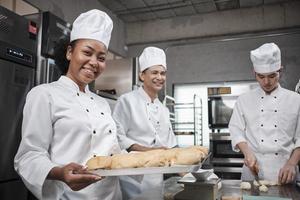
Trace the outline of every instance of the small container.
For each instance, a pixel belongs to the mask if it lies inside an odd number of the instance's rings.
[[[200,169],[196,172],[191,172],[191,174],[195,177],[197,181],[204,181],[208,179],[208,177],[212,175],[213,173],[213,169],[206,170]]]

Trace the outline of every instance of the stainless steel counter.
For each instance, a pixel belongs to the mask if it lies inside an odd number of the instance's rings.
[[[273,186],[268,187],[268,192],[259,192],[258,188],[252,185],[252,189],[250,190],[242,190],[240,189],[240,185],[241,181],[239,180],[222,180],[221,183],[222,183],[222,187],[218,192],[218,197],[220,200],[221,196],[240,196],[244,195],[263,196],[281,197],[290,198],[294,200],[299,200],[300,198],[300,189],[295,185],[289,184],[291,185]],[[181,178],[179,177],[171,177],[164,182],[164,200],[173,200],[175,195],[176,194],[184,189],[182,185],[178,184],[177,181]],[[192,195],[195,196],[195,200],[197,199],[201,199],[201,194],[196,194]]]

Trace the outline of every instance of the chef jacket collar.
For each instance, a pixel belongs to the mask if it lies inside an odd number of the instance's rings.
[[[279,93],[282,89],[279,83],[278,82],[278,87],[273,91],[269,94],[270,96],[275,97],[277,96],[278,98],[279,94]],[[259,86],[258,88],[260,88],[258,90],[260,95],[263,96],[267,96],[264,90]]]
[[[61,82],[69,88],[71,88],[71,89],[76,91],[77,92],[81,92],[78,85],[71,79],[69,77],[65,76],[61,76],[59,79],[60,83]],[[87,93],[89,92],[89,88],[88,85],[86,85],[85,90],[86,94]]]
[[[140,87],[139,89],[138,87],[138,91],[139,93],[142,97],[147,103],[152,103],[151,100],[151,99],[148,94],[147,94],[143,88],[144,87]],[[157,99],[159,98],[155,98],[153,102],[154,103],[158,103],[159,100]]]

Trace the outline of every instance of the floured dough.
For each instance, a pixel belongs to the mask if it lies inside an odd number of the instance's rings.
[[[262,185],[269,186],[275,186],[280,184],[276,181],[262,180],[258,181],[260,182],[260,184],[259,184],[255,179],[253,182],[253,185],[258,186]]]
[[[272,186],[281,185],[276,181],[270,181],[269,185]]]
[[[251,188],[251,184],[248,182],[242,182],[240,186],[241,189],[246,190],[250,190]]]
[[[259,181],[261,185],[269,186],[270,185],[270,181],[268,180],[261,180]]]
[[[253,182],[253,185],[258,187],[259,186],[261,185],[255,180]]]
[[[268,187],[266,185],[262,185],[259,187],[259,191],[264,192],[268,192]]]

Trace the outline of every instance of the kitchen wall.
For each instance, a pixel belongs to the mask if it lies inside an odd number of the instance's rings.
[[[72,23],[79,14],[83,12],[87,11],[91,9],[99,9],[107,12],[107,13],[112,19],[114,23],[114,27],[109,48],[109,50],[118,55],[125,57],[127,54],[127,48],[125,44],[125,26],[123,22],[96,0],[46,0],[48,1],[42,0],[24,0],[27,2],[36,7],[40,10],[45,11],[49,11],[70,23]]]
[[[254,78],[249,57],[249,51],[256,48],[266,42],[274,42],[279,45],[282,51],[282,63],[285,69],[281,82],[284,87],[293,90],[300,77],[300,5],[299,1],[278,4],[234,10],[231,10],[188,17],[181,17],[170,19],[134,23],[126,25],[127,33],[127,40],[129,49],[128,56],[138,56],[144,47],[151,45],[157,46],[166,50],[168,70],[167,76],[167,95],[173,95],[172,87],[174,83],[192,83],[253,80]]]
[[[172,85],[175,83],[190,83],[209,82],[253,80],[254,76],[252,69],[252,64],[249,57],[249,51],[256,48],[262,44],[268,42],[275,42],[280,47],[282,54],[282,64],[284,67],[283,75],[281,78],[281,85],[293,91],[300,77],[300,31],[296,33],[294,33],[270,36],[267,35],[258,37],[248,37],[231,41],[231,40],[205,42],[196,44],[170,47],[166,50],[167,58],[167,62],[169,67],[168,74],[168,81],[167,88],[168,94],[172,94]]]

